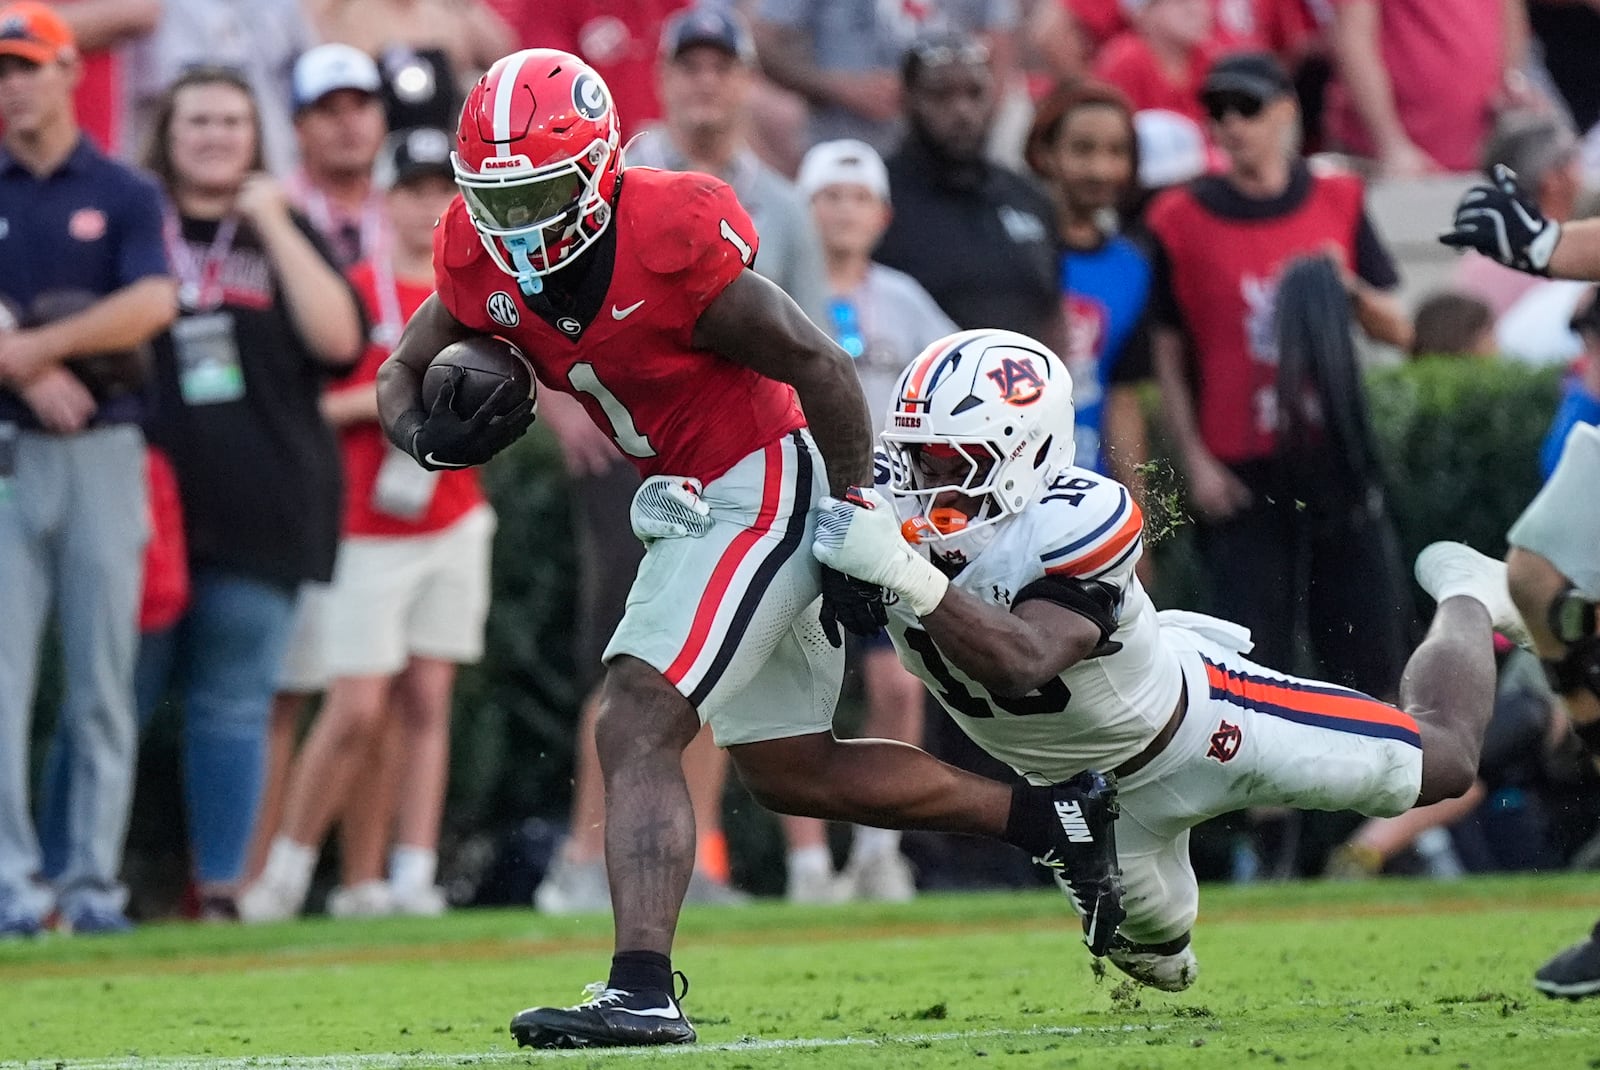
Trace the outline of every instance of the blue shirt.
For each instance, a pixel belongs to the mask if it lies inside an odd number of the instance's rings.
[[[1115,234],[1094,250],[1067,250],[1060,259],[1060,283],[1065,303],[1069,339],[1068,366],[1073,378],[1077,449],[1075,464],[1098,471],[1105,471],[1100,441],[1104,398],[1111,384],[1144,378],[1149,373],[1141,360],[1136,367],[1130,355],[1130,344],[1138,334],[1149,305],[1153,276],[1150,260],[1133,241]]]
[[[154,179],[103,155],[82,137],[76,148],[52,174],[38,178],[0,148],[0,297],[22,326],[34,326],[30,310],[39,296],[69,290],[100,298],[146,277],[171,275],[163,237],[163,196]],[[137,397],[126,396],[104,403],[94,419],[96,424],[138,421],[141,411]],[[18,395],[0,387],[0,419],[33,428],[39,425]]]
[[[1542,480],[1548,480],[1558,463],[1566,438],[1574,426],[1580,422],[1600,426],[1600,400],[1588,394],[1577,381],[1571,381],[1564,388],[1562,400],[1540,452],[1540,471]]]

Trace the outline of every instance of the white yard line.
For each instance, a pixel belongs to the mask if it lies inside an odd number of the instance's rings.
[[[478,1067],[525,1064],[534,1059],[605,1056],[609,1058],[683,1056],[709,1052],[754,1053],[798,1049],[890,1047],[991,1039],[1018,1039],[1155,1032],[1167,1028],[1161,1024],[1102,1027],[1043,1027],[1027,1029],[994,1029],[832,1038],[752,1039],[719,1044],[673,1046],[650,1048],[591,1049],[537,1051],[530,1049],[470,1053],[450,1052],[379,1053],[315,1056],[248,1056],[225,1058],[198,1058],[186,1056],[165,1056],[86,1060],[33,1060],[22,1062],[0,1062],[0,1070],[416,1070],[427,1067]]]

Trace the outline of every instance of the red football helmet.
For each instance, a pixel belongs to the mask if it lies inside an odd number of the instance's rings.
[[[451,163],[472,222],[491,258],[529,294],[542,290],[542,277],[571,262],[598,239],[610,222],[619,166],[619,125],[608,87],[593,69],[573,55],[555,49],[528,49],[506,56],[492,65],[470,92],[463,108]]]

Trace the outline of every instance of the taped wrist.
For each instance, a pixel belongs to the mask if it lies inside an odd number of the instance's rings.
[[[388,432],[389,439],[397,448],[421,461],[415,449],[417,435],[426,420],[425,414],[419,409],[408,409],[397,417]]]
[[[1090,656],[1098,656],[1120,650],[1120,645],[1109,641],[1117,626],[1117,609],[1122,594],[1116,587],[1098,580],[1085,580],[1061,576],[1047,575],[1024,586],[1016,595],[1012,604],[1013,608],[1031,600],[1045,600],[1083,616],[1100,629],[1100,642]]]
[[[884,586],[895,592],[918,617],[923,617],[934,611],[943,599],[949,586],[949,579],[930,562],[907,547],[896,563],[891,576]]]

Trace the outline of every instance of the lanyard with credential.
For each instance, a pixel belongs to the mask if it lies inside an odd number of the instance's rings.
[[[386,250],[373,259],[373,276],[375,297],[377,304],[378,321],[374,327],[372,337],[374,341],[385,349],[392,350],[398,342],[405,324],[405,318],[401,305],[397,280],[393,268],[392,260]]]
[[[181,236],[181,221],[173,218],[166,229],[169,255],[180,282],[180,303],[185,309],[196,310],[214,309],[223,303],[224,291],[221,281],[223,267],[235,241],[240,221],[238,215],[230,214],[221,221],[213,238],[203,257],[197,259],[193,246]]]
[[[359,223],[359,248],[356,259],[376,259],[381,255],[385,225],[383,210],[376,196],[369,196],[362,205]],[[308,217],[316,231],[331,241],[335,240],[335,225],[330,202],[325,192],[309,185],[307,181],[301,180],[298,191]]]

